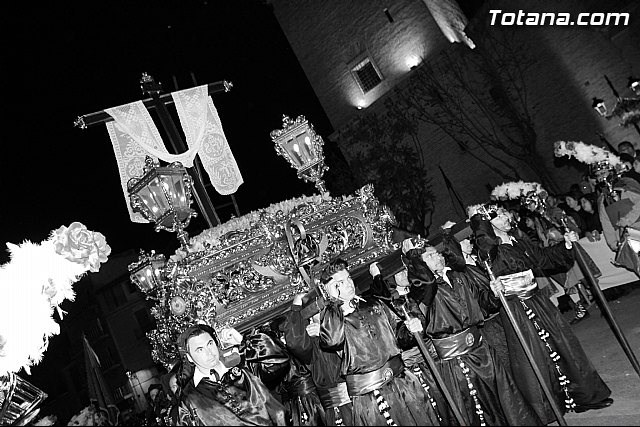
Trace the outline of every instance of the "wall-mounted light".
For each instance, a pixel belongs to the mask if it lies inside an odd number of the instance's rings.
[[[592,106],[602,117],[606,117],[607,113],[607,109],[603,99],[595,97],[593,99]]]
[[[406,66],[410,69],[412,70],[419,66],[421,62],[421,60],[418,56],[412,55],[406,59]]]
[[[640,78],[630,76],[628,80],[627,88],[628,86],[636,95],[640,95]]]

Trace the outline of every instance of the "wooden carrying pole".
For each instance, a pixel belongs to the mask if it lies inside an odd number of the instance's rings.
[[[429,367],[441,391],[448,403],[457,421],[460,426],[467,426],[460,410],[456,404],[440,373],[423,340],[419,333],[414,332],[413,335],[423,356]],[[403,304],[402,306],[406,320],[411,319]]]
[[[634,369],[640,377],[640,365],[623,332],[616,321],[614,317],[603,293],[596,279],[591,271],[588,267],[585,259],[578,242],[573,242],[574,248],[574,253],[579,266],[584,276],[588,279],[589,285],[596,300],[609,325]]]
[[[516,320],[512,310],[502,292],[499,292],[498,295],[505,311],[511,324],[514,329],[535,374],[545,395],[551,406],[559,425],[563,426],[567,426],[566,422],[556,400],[555,399],[543,377],[541,371],[534,358],[533,354],[526,341],[523,333],[519,325]],[[484,263],[491,280],[495,282],[496,278],[487,260],[485,258]]]

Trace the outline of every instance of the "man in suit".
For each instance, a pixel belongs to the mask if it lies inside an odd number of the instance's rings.
[[[264,384],[244,367],[236,366],[228,368],[220,358],[220,345],[216,332],[209,326],[199,324],[186,329],[178,338],[178,347],[185,360],[193,370],[193,376],[184,387],[179,419],[179,425],[239,425],[243,426],[266,425],[285,426],[284,407],[274,398]]]

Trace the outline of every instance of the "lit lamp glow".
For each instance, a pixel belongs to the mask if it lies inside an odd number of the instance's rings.
[[[322,176],[328,168],[324,163],[323,146],[324,143],[321,137],[316,134],[311,124],[306,120],[304,116],[298,116],[295,121],[285,115],[283,117],[283,129],[273,130],[270,134],[271,138],[275,145],[277,153],[286,159],[297,172],[298,176],[308,182],[313,182],[318,190],[322,193],[327,192]]]
[[[595,97],[593,99],[592,106],[602,117],[606,117],[607,113],[607,109],[605,104],[603,100]]]
[[[637,95],[640,95],[640,78],[630,77],[629,77],[627,86]]]
[[[173,163],[165,167],[160,167],[159,162],[147,157],[145,161],[144,176],[137,178],[133,178],[127,183],[131,206],[134,212],[140,212],[149,222],[154,222],[156,231],[164,230],[176,232],[183,247],[188,247],[188,235],[183,229],[189,225],[191,217],[196,216],[196,212],[190,208],[192,201],[192,179],[188,174],[185,168],[178,162]]]
[[[406,59],[406,64],[408,68],[412,70],[416,68],[420,63],[421,61],[419,57],[412,55]]]
[[[161,286],[163,278],[163,270],[166,264],[165,256],[162,254],[156,254],[153,250],[148,254],[141,250],[139,258],[137,262],[133,263],[128,266],[131,281],[144,293],[148,293]]]

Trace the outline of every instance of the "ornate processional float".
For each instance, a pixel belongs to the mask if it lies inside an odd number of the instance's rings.
[[[375,199],[373,185],[366,185],[353,195],[333,198],[326,191],[321,178],[326,168],[322,151],[322,138],[315,133],[311,124],[301,115],[294,121],[284,115],[283,128],[272,132],[271,137],[279,154],[286,158],[301,178],[313,182],[321,194],[284,201],[231,220],[189,239],[183,231],[191,215],[183,207],[190,204],[191,193],[189,177],[182,171],[183,184],[168,190],[166,185],[149,185],[153,182],[175,183],[179,164],[163,169],[149,162],[143,177],[131,181],[129,187],[133,208],[155,223],[157,229],[176,231],[183,245],[168,261],[162,254],[142,253],[138,262],[130,265],[131,279],[155,304],[152,310],[158,328],[148,334],[153,347],[153,359],[169,369],[179,356],[174,340],[185,327],[197,323],[211,324],[220,334],[224,350],[225,328],[232,327],[242,332],[269,321],[287,310],[294,295],[307,292],[306,303],[307,311],[317,307],[323,297],[316,285],[317,276],[332,258],[339,256],[348,262],[354,280],[361,289],[369,282],[358,283],[362,273],[368,274],[368,264],[397,250],[391,239],[394,218],[389,209]],[[167,195],[166,212],[159,212],[152,202]],[[172,200],[182,200],[182,205],[173,207]],[[162,174],[171,172],[172,179]]]

